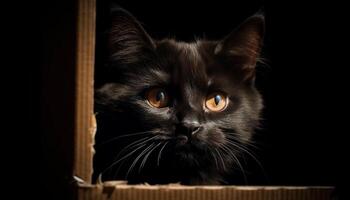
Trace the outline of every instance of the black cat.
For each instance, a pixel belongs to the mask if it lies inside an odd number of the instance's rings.
[[[132,183],[147,182],[151,184],[177,182],[184,184],[218,184],[225,183],[225,177],[240,167],[241,154],[249,153],[246,147],[251,141],[252,136],[259,123],[259,119],[262,108],[262,99],[254,85],[256,64],[262,44],[264,31],[264,16],[260,14],[253,15],[221,41],[198,40],[192,43],[179,42],[172,39],[156,41],[149,36],[134,17],[123,9],[115,8],[111,13],[110,29],[107,36],[108,58],[103,66],[97,66],[98,74],[95,93],[95,106],[97,122],[93,180],[95,181],[100,177],[104,180],[125,179]]]

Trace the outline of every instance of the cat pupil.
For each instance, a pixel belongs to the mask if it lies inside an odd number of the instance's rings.
[[[221,96],[220,95],[216,95],[214,99],[216,105],[218,105],[221,100]]]
[[[165,97],[165,96],[164,92],[160,91],[159,91],[156,96],[156,100],[159,101],[163,101]]]

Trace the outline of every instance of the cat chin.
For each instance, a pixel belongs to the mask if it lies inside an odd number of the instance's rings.
[[[185,168],[189,167],[191,168],[196,167],[200,167],[203,163],[203,158],[205,158],[207,154],[204,152],[207,152],[203,149],[199,149],[193,145],[191,144],[186,144],[176,148],[176,152],[174,156],[174,160],[177,162],[181,163],[181,166]]]
[[[185,142],[183,141],[178,141],[175,145],[176,152],[181,152],[189,154],[191,153],[193,154],[197,153],[202,154],[207,150],[207,145],[203,142],[195,140],[189,140]]]

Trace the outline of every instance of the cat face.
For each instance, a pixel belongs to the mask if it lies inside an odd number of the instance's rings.
[[[158,41],[153,40],[130,14],[123,10],[117,9],[112,12],[111,28],[108,37],[108,60],[101,74],[103,79],[96,88],[95,97],[95,105],[98,128],[96,136],[96,154],[94,158],[95,179],[101,173],[103,180],[125,178],[132,182],[146,181],[152,183],[181,182],[187,184],[207,184],[220,182],[223,175],[234,167],[244,144],[250,141],[253,133],[258,124],[260,112],[262,108],[262,99],[254,86],[255,66],[261,46],[264,29],[264,19],[260,14],[252,17],[221,41],[198,40],[192,43],[179,42],[169,39]]]

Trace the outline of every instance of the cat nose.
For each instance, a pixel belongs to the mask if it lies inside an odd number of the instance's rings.
[[[191,134],[192,135],[196,134],[200,129],[200,126],[195,124],[188,124],[184,125],[186,126]]]
[[[193,136],[201,130],[201,126],[200,126],[199,122],[195,121],[185,121],[179,124],[177,134],[179,135],[183,135],[189,137]]]

